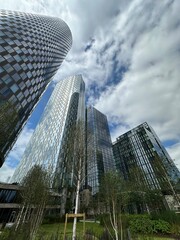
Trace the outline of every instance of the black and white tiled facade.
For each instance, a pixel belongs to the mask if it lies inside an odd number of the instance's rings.
[[[2,10],[0,10],[0,125],[0,167],[4,160],[4,158],[12,146],[18,134],[27,120],[40,97],[45,90],[48,84],[58,69],[68,52],[72,44],[72,36],[69,28],[65,22],[58,18],[48,17],[39,15],[17,12]],[[16,115],[14,122],[7,119],[14,115]],[[5,125],[1,123],[6,120]]]

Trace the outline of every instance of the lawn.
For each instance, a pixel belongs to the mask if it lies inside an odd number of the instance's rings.
[[[139,235],[138,240],[174,240],[174,238],[160,237],[148,237],[140,236]]]
[[[64,230],[64,223],[56,223],[54,224],[45,224],[41,225],[40,229],[39,230],[39,235],[47,236],[48,237],[52,236],[52,234],[57,234],[61,236],[63,236]],[[103,227],[100,224],[96,223],[86,222],[85,225],[85,231],[88,232],[94,232],[97,236],[101,235],[103,231]],[[78,222],[77,225],[77,236],[82,236],[83,230],[83,224],[82,222]],[[66,236],[70,236],[72,235],[72,231],[73,223],[69,222],[67,225],[66,232]]]
[[[62,239],[64,231],[64,223],[57,223],[53,224],[45,224],[41,225],[39,232],[39,234],[47,237],[47,239],[51,239],[50,238],[53,234],[57,234],[61,237],[59,238]],[[102,235],[103,232],[103,228],[100,224],[96,223],[86,222],[85,226],[86,232],[91,232],[95,233],[96,236],[98,236]],[[174,238],[160,237],[150,237],[140,236],[139,235],[138,240],[174,240]],[[83,224],[82,222],[78,222],[77,225],[77,236],[78,236],[82,237],[83,229]],[[66,235],[67,236],[69,237],[72,236],[72,232],[73,222],[72,224],[71,222],[67,224]]]

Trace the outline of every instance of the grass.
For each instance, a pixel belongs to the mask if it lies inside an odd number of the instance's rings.
[[[174,238],[160,237],[156,237],[148,236],[150,237],[146,236],[140,236],[139,235],[138,240],[174,240]]]
[[[39,234],[43,234],[43,236],[46,236],[48,240],[52,235],[53,234],[58,234],[62,239],[64,232],[64,223],[56,223],[52,224],[42,224],[39,230]],[[85,225],[85,231],[95,233],[96,236],[98,236],[102,235],[103,231],[103,227],[100,224],[91,222],[86,222]],[[139,235],[138,240],[174,240],[174,238],[161,237],[149,236],[140,236]],[[66,232],[66,236],[70,237],[71,235],[72,237],[72,231],[73,223],[71,222],[70,221],[67,225]],[[77,225],[77,236],[82,236],[83,232],[83,224],[82,222],[78,222]]]
[[[58,238],[55,238],[55,236],[59,236],[59,238],[59,240],[61,239],[62,240],[63,239],[64,227],[64,223],[55,223],[51,224],[45,224],[41,225],[37,236],[36,240],[41,239],[47,240],[54,239],[58,239]],[[87,222],[85,225],[86,232],[90,232],[95,233],[95,235],[97,238],[98,240],[98,236],[101,236],[103,232],[103,228],[100,224],[91,222]],[[138,237],[138,240],[174,240],[174,238],[165,237],[155,236],[142,236],[142,235]],[[83,239],[83,224],[82,222],[78,222],[77,225],[77,235],[78,239]],[[67,225],[67,228],[66,235],[68,238],[69,240],[70,238],[71,240],[73,223],[69,222]],[[43,235],[43,239],[42,237]],[[0,238],[1,240],[1,236]]]
[[[58,233],[58,234],[62,240],[62,238],[64,233],[64,223],[56,223],[52,224],[45,224],[41,225],[39,232],[39,233],[48,238],[49,240],[53,233],[54,234]],[[85,229],[86,231],[95,233],[96,236],[98,236],[102,235],[103,231],[103,227],[99,224],[97,223],[93,223],[87,222],[85,225]],[[161,237],[149,236],[140,236],[139,235],[138,240],[174,240],[174,238]],[[78,222],[77,225],[77,236],[82,236],[83,232],[83,224],[82,222]],[[67,224],[66,235],[68,237],[72,236],[72,232],[73,222],[72,224],[71,222]]]
[[[39,235],[43,235],[49,237],[53,235],[51,234],[60,233],[57,235],[63,236],[64,232],[64,223],[55,223],[53,224],[45,224],[41,225],[40,229],[39,230]],[[97,236],[101,235],[103,231],[103,227],[100,224],[96,223],[92,223],[89,222],[85,223],[85,231],[92,232],[94,232]],[[83,224],[82,222],[78,222],[77,225],[77,236],[82,236],[83,232]],[[71,223],[71,222],[67,224],[66,232],[66,236],[70,236],[72,235],[72,231],[73,223]]]

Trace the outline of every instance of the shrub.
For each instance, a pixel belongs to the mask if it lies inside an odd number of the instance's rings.
[[[9,234],[10,230],[8,229],[3,229],[3,230],[0,234],[0,238],[1,240],[5,240],[8,239]]]
[[[138,216],[131,217],[131,220],[129,221],[130,229],[133,233],[136,233],[149,234],[153,233],[152,221],[150,220],[151,219],[145,216],[140,216],[142,215]]]
[[[100,215],[95,219],[100,221],[100,225],[104,226],[109,225],[107,226],[111,225],[110,222],[109,214],[105,213]]]
[[[170,229],[171,233],[172,233],[180,236],[180,225],[178,224],[172,224],[171,227],[171,231]]]
[[[151,220],[152,222],[152,226],[154,234],[155,233],[159,232],[160,233],[164,233],[162,234],[166,233],[169,233],[170,231],[170,224],[167,222],[163,220],[159,220],[161,219],[157,220]]]
[[[151,213],[151,217],[153,220],[157,220],[161,219],[171,224],[179,224],[180,226],[180,214],[177,214],[173,211],[162,211],[164,212],[155,213]]]
[[[50,224],[64,222],[65,220],[65,218],[63,217],[61,217],[56,214],[52,215],[54,214],[50,215],[47,215],[46,218],[45,216],[42,223],[45,224]]]
[[[154,220],[150,219],[150,216],[146,215],[137,215],[133,217],[132,215],[130,218],[129,224],[130,226],[130,230],[134,233],[148,234],[157,233],[169,233],[170,231],[170,224],[167,222],[163,220]]]
[[[104,231],[100,237],[98,238],[101,240],[108,240],[112,239],[108,231],[106,230],[104,230]]]

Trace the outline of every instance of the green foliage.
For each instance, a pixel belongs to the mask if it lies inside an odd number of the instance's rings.
[[[158,220],[153,220],[147,215],[135,215],[134,217],[133,215],[129,221],[130,229],[133,233],[149,234],[158,233],[169,233],[170,231],[170,225],[169,223],[165,221],[160,219]]]
[[[55,214],[50,214],[52,215],[48,215],[44,217],[42,224],[49,224],[60,223],[64,223],[65,219],[64,217],[60,217],[59,215]]]
[[[179,224],[180,226],[180,215],[175,213],[174,211],[161,211],[163,212],[159,212],[151,213],[151,216],[154,221],[155,220],[161,219],[168,222],[168,223],[173,224]]]
[[[46,171],[42,169],[42,167],[35,165],[27,174],[23,180],[22,183],[23,190],[22,193],[23,200],[25,204],[30,204],[39,205],[43,203],[44,203],[45,199],[47,202],[47,198],[49,194],[48,191],[50,183],[50,179]]]
[[[49,188],[50,178],[45,170],[44,170],[39,166],[35,165],[28,173],[25,177],[22,182],[22,189],[21,193],[22,199],[22,206],[23,206],[17,219],[16,218],[16,223],[14,229],[12,228],[9,234],[8,239],[9,240],[15,239],[20,240],[31,240],[33,239],[42,220],[44,210],[48,200],[49,192]]]
[[[145,198],[146,202],[150,208],[151,209],[155,211],[164,210],[165,210],[163,202],[163,197],[162,193],[158,190],[150,190],[146,192]]]
[[[119,173],[113,172],[108,172],[102,177],[101,181],[99,194],[100,198],[100,202],[102,203],[103,207],[109,209],[111,212],[113,208],[114,213],[112,214],[116,213],[121,212],[122,207],[123,208],[127,201],[126,197],[127,197],[125,190],[125,184],[121,177]]]
[[[180,225],[178,224],[173,224],[172,223],[170,232],[173,234],[180,236]]]
[[[160,220],[158,219],[164,220],[164,221],[169,223],[170,225],[170,232],[173,234],[180,235],[180,215],[175,213],[174,211],[162,211],[164,212],[152,213],[151,214],[151,218],[154,220]]]
[[[59,236],[58,240],[63,240],[64,227],[64,223],[57,223],[53,224],[45,224],[41,225],[37,235],[39,237],[35,240],[39,240],[41,239],[40,236],[44,236],[44,239],[49,240],[50,240],[53,235],[54,233],[58,233],[59,235]],[[97,223],[87,222],[85,224],[86,231],[87,237],[88,240],[92,239],[89,237],[94,236],[98,237],[95,239],[101,239],[106,240],[102,238],[98,238],[103,234],[104,228]],[[82,222],[78,222],[77,225],[77,240],[83,239],[84,240],[83,235],[83,224]],[[69,219],[68,221],[66,235],[66,239],[72,240],[72,229],[73,223],[69,222]],[[57,238],[52,238],[54,240]],[[96,238],[91,238],[94,239]]]
[[[140,235],[142,236],[138,236],[138,240],[174,240],[174,238],[167,238],[161,237],[157,236],[159,237],[151,236],[144,236]]]
[[[96,236],[97,237],[99,238],[97,239],[104,239],[104,240],[107,238],[102,238],[100,237],[104,236],[104,232],[105,232],[104,228],[103,228],[98,224],[94,223],[88,224],[86,222],[86,232],[85,230],[86,238],[88,240],[92,240],[90,239],[94,240]]]
[[[0,144],[1,150],[2,150],[8,141],[12,140],[13,136],[14,138],[15,128],[16,126],[19,118],[18,113],[14,105],[10,102],[6,100],[5,101],[1,99],[0,104]],[[0,158],[4,159],[3,151],[0,151]]]
[[[170,231],[170,224],[167,222],[163,220],[159,220],[161,219],[157,220],[151,220],[152,224],[153,232],[156,233],[164,233],[162,234],[166,233],[169,233]]]
[[[30,233],[30,228],[29,228],[27,223],[26,223],[22,225],[21,226],[18,230],[15,230],[15,226],[14,226],[10,229],[9,230],[8,236],[7,236],[6,240],[31,240]]]
[[[110,224],[109,215],[110,214],[105,213],[103,214],[98,215],[97,220],[100,221],[100,225],[103,226],[105,226],[105,222],[107,225],[108,221]]]
[[[3,230],[0,234],[0,240],[7,240],[9,235],[10,230],[8,229],[3,229]]]
[[[106,230],[104,230],[104,231],[99,237],[100,240],[108,240],[112,239],[108,231]]]
[[[153,231],[151,220],[149,217],[150,216],[142,215],[134,215],[136,216],[132,216],[130,221],[129,222],[130,226],[130,230],[134,233],[150,234],[154,232]]]

